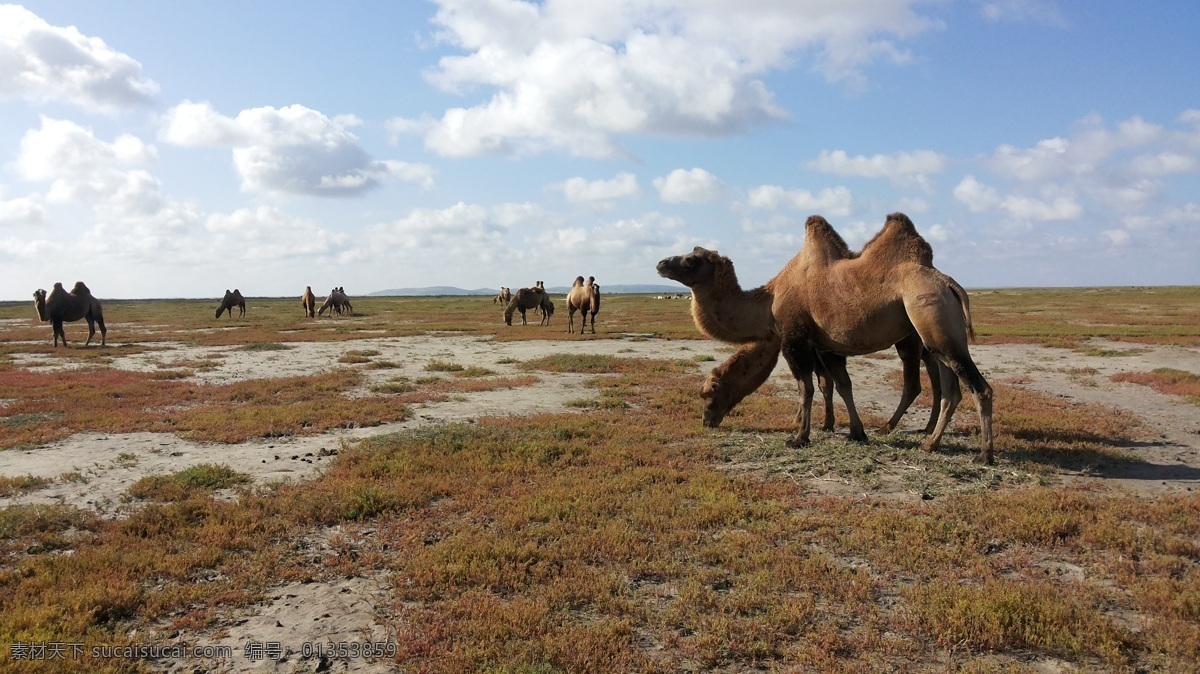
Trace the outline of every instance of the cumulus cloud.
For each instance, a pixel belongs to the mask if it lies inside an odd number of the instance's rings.
[[[663,201],[667,203],[704,203],[713,201],[721,197],[724,192],[724,184],[715,176],[702,168],[694,168],[689,170],[675,169],[665,177],[656,178],[653,183]]]
[[[204,229],[212,235],[212,248],[216,250],[236,251],[240,259],[252,262],[304,257],[337,255],[349,247],[350,239],[346,233],[329,231],[308,220],[292,217],[274,207],[261,206],[256,208],[243,208],[228,214],[211,214],[204,220]]]
[[[602,180],[590,181],[580,177],[574,177],[555,187],[562,190],[567,201],[571,203],[582,204],[597,208],[607,208],[613,206],[616,201],[621,199],[635,197],[639,194],[639,190],[636,176],[631,173],[624,172],[609,180]]]
[[[282,108],[264,107],[243,110],[233,119],[215,111],[210,104],[187,101],[169,110],[164,117],[158,136],[162,141],[186,147],[231,147],[235,166],[241,177],[244,191],[277,192],[321,196],[353,196],[375,188],[388,178],[410,183],[429,189],[433,184],[433,168],[427,165],[388,160],[380,161],[372,159],[349,128],[362,122],[353,116],[330,117],[301,105],[293,105]]]
[[[853,1],[833,3],[747,3],[734,0],[712,0],[701,5],[683,0],[624,0],[617,5],[579,0],[535,3],[518,0],[439,0],[436,39],[465,53],[444,57],[426,74],[429,81],[445,91],[464,95],[481,88],[492,92],[490,99],[471,106],[452,108],[428,125],[424,141],[431,150],[447,156],[538,152],[555,148],[578,156],[609,157],[623,152],[614,136],[621,134],[730,134],[784,114],[762,80],[772,71],[791,66],[796,58],[812,58],[811,65],[829,81],[861,84],[863,68],[877,61],[905,62],[909,55],[895,44],[940,25],[912,10],[915,0]],[[397,119],[393,128],[411,130],[423,122]]]
[[[1056,3],[1045,0],[975,0],[982,16],[991,21],[1015,21],[1030,20],[1053,25],[1065,25],[1065,20]]]
[[[779,186],[767,185],[751,189],[748,196],[748,203],[755,208],[772,210],[783,207],[823,214],[829,216],[848,216],[852,211],[853,196],[851,190],[845,187],[824,188],[816,194],[804,189],[786,189]]]
[[[73,26],[63,27],[53,26],[19,5],[0,5],[0,96],[18,96],[39,101],[63,101],[90,111],[110,111],[150,105],[159,88],[155,82],[143,76],[142,65],[129,56],[112,49],[101,39],[84,35]]]
[[[1127,244],[1131,237],[1130,232],[1123,230],[1103,230],[1100,234],[1101,239],[1115,246],[1121,246]]]
[[[1001,210],[1018,219],[1029,221],[1048,221],[1077,219],[1083,215],[1083,208],[1070,195],[1058,194],[1050,194],[1043,198],[1036,198],[1016,195],[1001,197],[995,188],[981,183],[969,174],[955,188],[953,193],[956,199],[967,206],[972,212],[985,212]]]
[[[45,207],[40,197],[28,196],[9,200],[0,199],[0,227],[11,226],[39,225],[45,223],[47,215]]]
[[[876,178],[886,178],[898,184],[908,186],[917,186],[928,191],[932,189],[927,176],[944,171],[949,163],[947,157],[934,151],[924,150],[867,156],[850,156],[843,150],[826,151],[821,152],[817,159],[809,162],[808,167],[822,172],[845,176]]]

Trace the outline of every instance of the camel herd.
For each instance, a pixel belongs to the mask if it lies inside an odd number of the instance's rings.
[[[712,338],[743,346],[710,373],[701,390],[707,402],[703,418],[705,426],[717,427],[727,412],[768,378],[782,352],[798,384],[802,400],[797,414],[798,434],[786,443],[793,448],[809,445],[814,372],[818,375],[826,401],[826,427],[831,427],[829,379],[846,404],[853,440],[867,440],[855,407],[845,359],[895,347],[904,362],[904,388],[900,405],[885,430],[892,429],[920,390],[919,363],[924,358],[936,400],[924,449],[937,450],[948,422],[961,399],[960,380],[975,399],[980,420],[981,446],[977,461],[993,464],[992,391],[969,355],[968,342],[973,335],[968,297],[959,284],[932,266],[932,250],[906,215],[898,213],[889,215],[882,230],[856,254],[821,215],[808,218],[803,249],[766,285],[747,291],[740,287],[731,260],[699,246],[687,254],[664,259],[656,265],[659,274],[691,288],[693,320],[700,331]]]
[[[523,326],[527,324],[526,313],[529,309],[537,311],[541,314],[540,325],[548,325],[555,308],[544,286],[543,281],[537,281],[533,287],[520,289],[514,294],[506,287],[502,287],[500,294],[493,298],[493,302],[507,302],[504,316],[506,325],[512,325],[513,313],[520,312]],[[593,277],[584,278],[580,275],[575,280],[565,299],[568,310],[568,333],[574,333],[574,316],[578,311],[581,316],[580,334],[585,333],[590,319],[591,331],[595,334],[594,320],[600,306],[600,288]]]
[[[700,247],[687,254],[666,258],[657,263],[658,274],[689,287],[694,322],[702,334],[741,347],[710,373],[701,388],[704,426],[716,428],[735,405],[766,382],[782,353],[798,385],[801,401],[796,417],[798,433],[786,443],[792,448],[810,445],[814,373],[825,403],[825,430],[833,429],[832,394],[834,388],[846,404],[852,440],[865,441],[867,437],[853,401],[851,382],[846,368],[847,358],[895,347],[903,366],[903,389],[899,405],[883,430],[893,430],[920,391],[920,369],[923,363],[929,375],[934,401],[923,448],[936,451],[965,386],[977,403],[982,443],[976,461],[993,464],[992,390],[969,355],[968,341],[974,337],[968,295],[955,280],[933,267],[933,251],[906,215],[893,212],[878,233],[856,253],[821,215],[808,218],[803,247],[776,276],[757,289],[742,290],[730,259]],[[103,346],[106,336],[101,304],[81,281],[68,293],[59,282],[48,295],[42,288],[33,293],[39,319],[53,324],[54,344],[67,343],[62,323],[87,319],[90,345],[98,323]],[[510,326],[517,311],[526,326],[528,310],[540,312],[542,325],[548,325],[555,308],[541,280],[514,293],[504,286],[492,302],[505,304],[504,322]],[[574,315],[580,313],[580,334],[595,332],[595,317],[600,308],[601,289],[593,277],[578,276],[566,296],[569,333],[574,333]],[[310,286],[300,298],[306,317],[354,313],[343,287],[334,288],[319,310]],[[244,317],[246,300],[237,289],[226,291],[215,317],[237,306]]]

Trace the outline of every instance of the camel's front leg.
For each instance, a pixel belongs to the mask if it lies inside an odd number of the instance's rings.
[[[814,366],[814,354],[812,349],[803,343],[784,343],[783,348],[783,354],[798,384],[801,401],[797,417],[799,427],[797,434],[786,442],[787,446],[791,448],[807,447],[811,442],[811,409],[814,392],[812,377]]]
[[[67,345],[67,341],[63,327],[63,322],[60,320],[54,320],[52,326],[54,337],[54,345],[56,349],[58,346],[60,336],[61,336],[62,344],[65,348]]]
[[[825,353],[817,355],[842,398],[847,409],[850,423],[850,439],[859,442],[867,441],[866,433],[853,401],[851,381],[846,368],[846,357],[834,354]]]

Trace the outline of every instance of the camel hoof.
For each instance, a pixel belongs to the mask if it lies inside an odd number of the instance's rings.
[[[925,442],[920,446],[921,450],[927,452],[931,453],[935,452],[939,449],[940,443]]]
[[[994,459],[993,455],[989,453],[980,454],[973,457],[972,462],[977,464],[988,465],[994,465]]]
[[[785,445],[788,447],[793,449],[806,447],[810,445],[811,443],[810,439],[806,437],[796,437],[786,441]]]

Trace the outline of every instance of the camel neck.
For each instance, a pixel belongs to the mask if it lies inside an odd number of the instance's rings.
[[[707,335],[720,341],[742,343],[771,339],[776,331],[772,315],[773,295],[764,286],[745,292],[736,284],[709,288],[694,288],[692,305],[693,317],[698,328]]]

